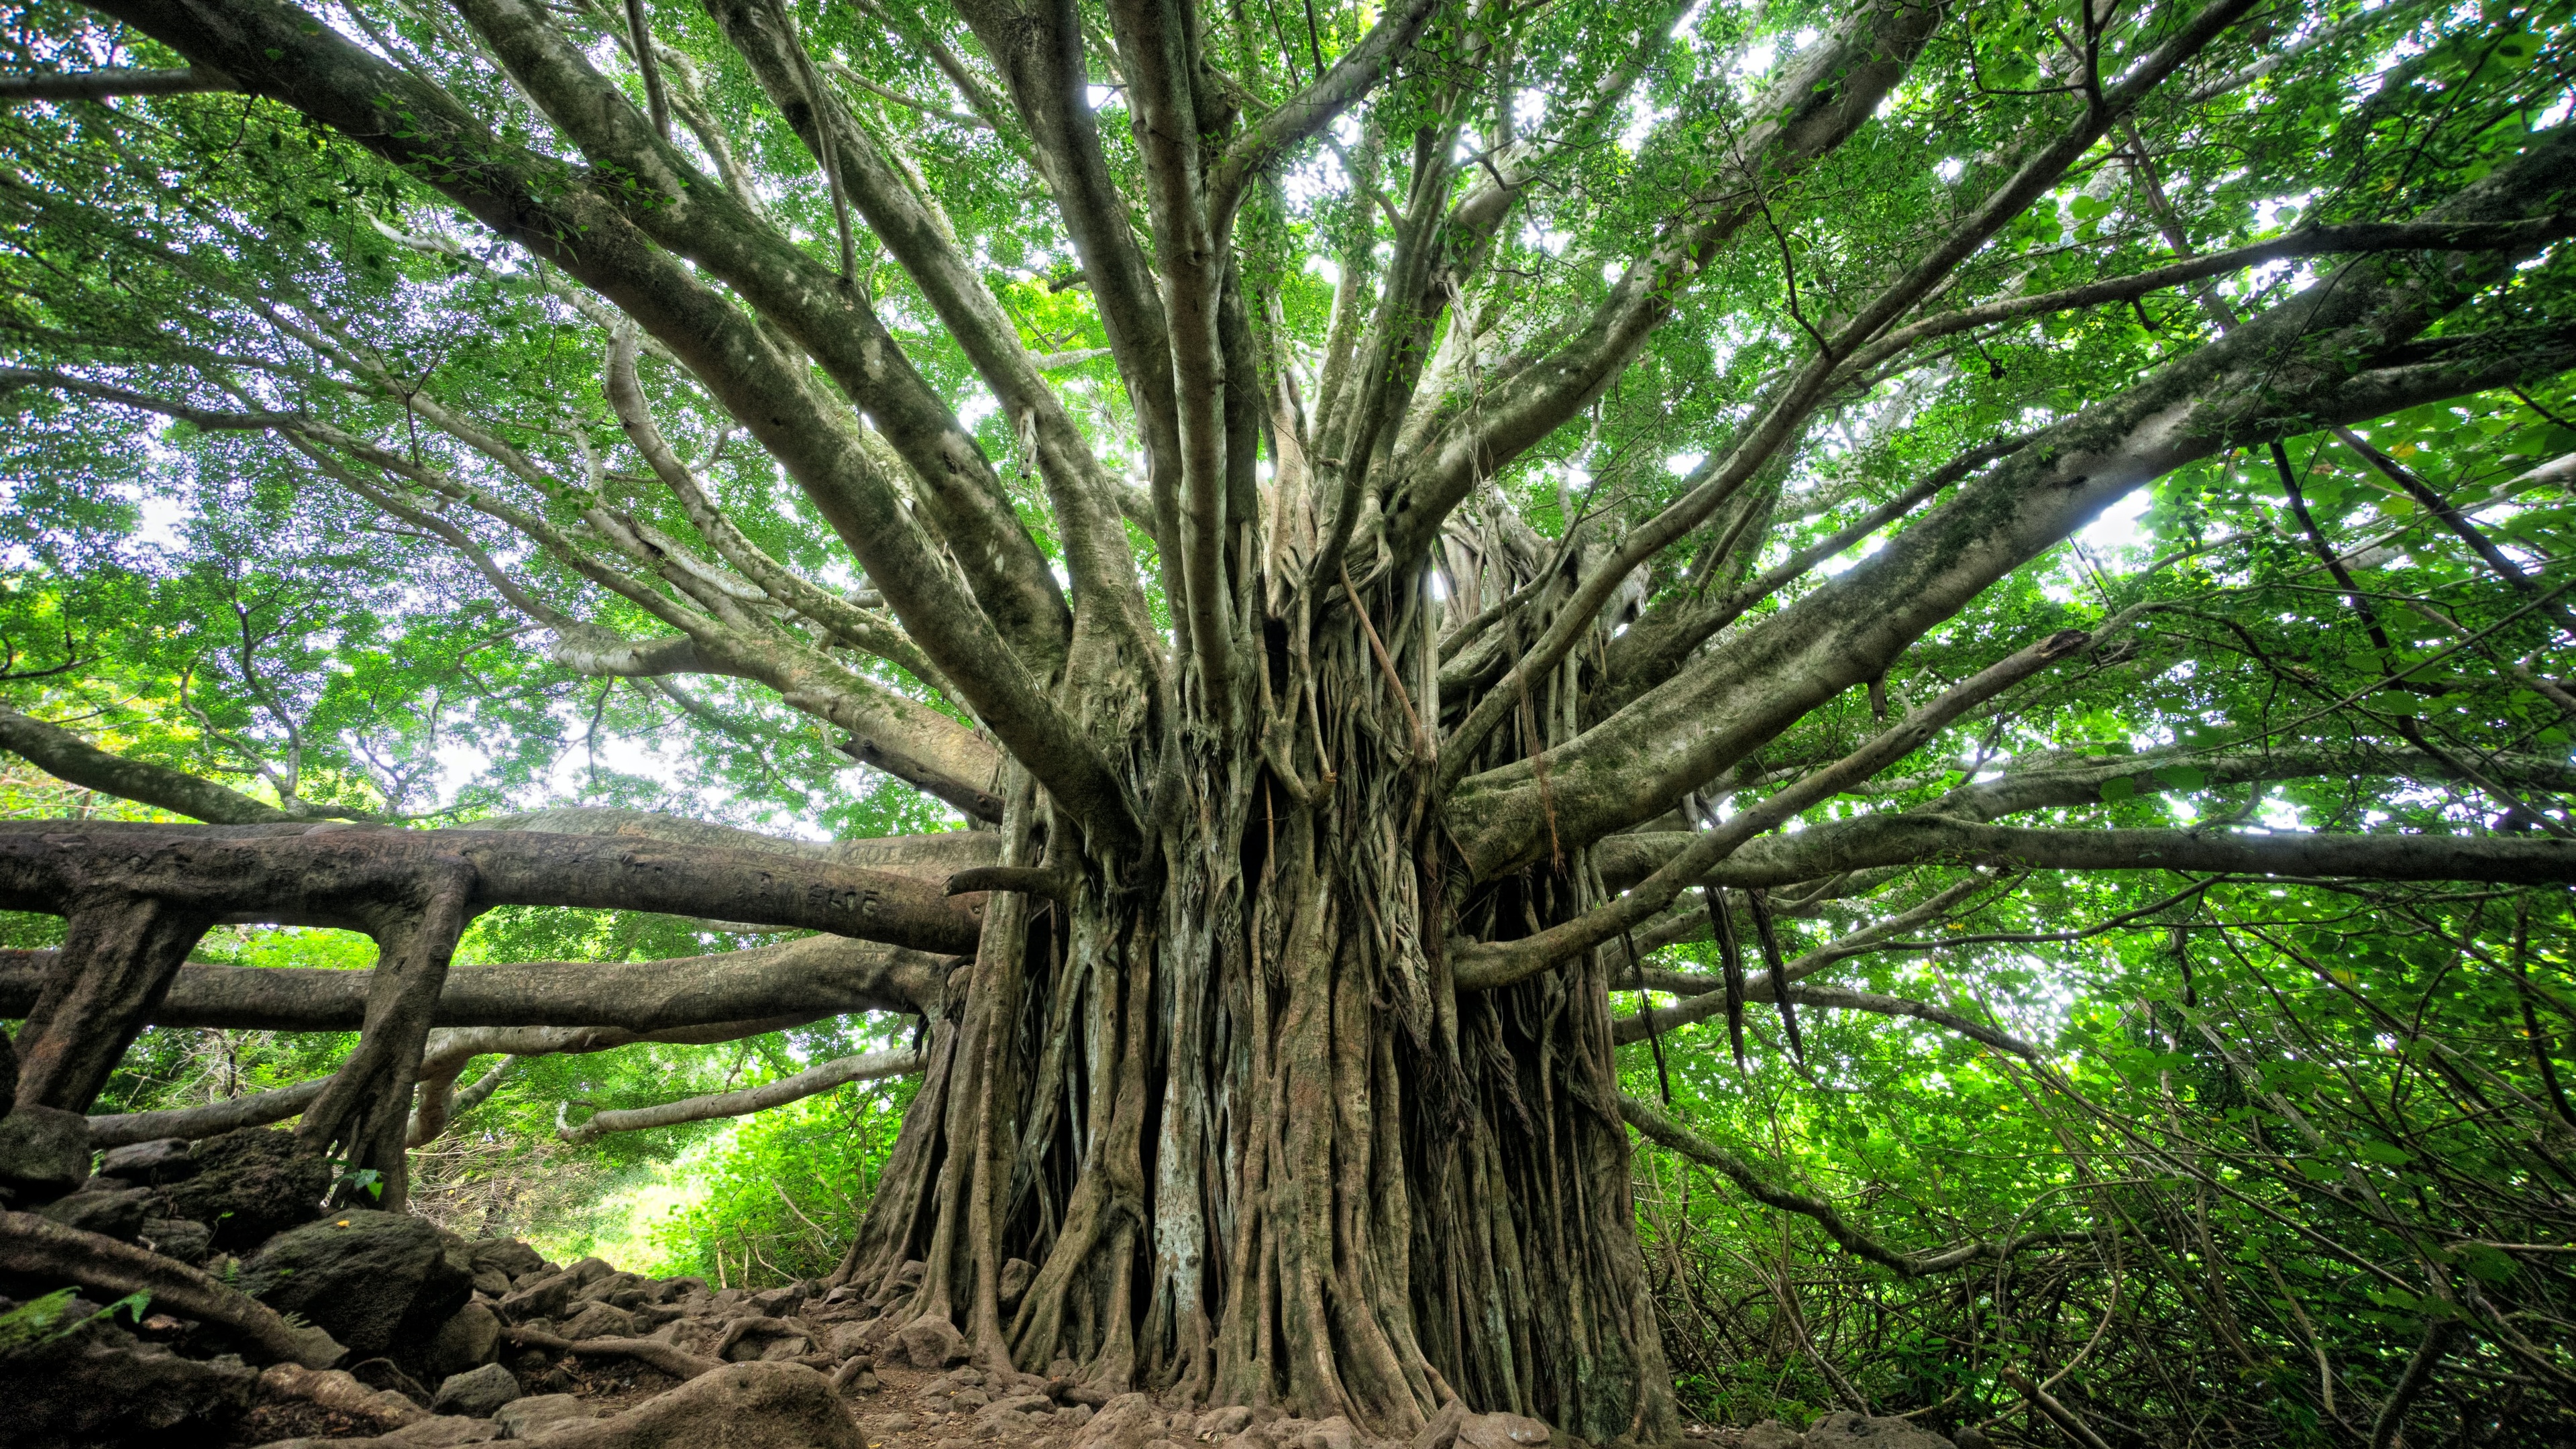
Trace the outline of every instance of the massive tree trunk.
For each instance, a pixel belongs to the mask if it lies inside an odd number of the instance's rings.
[[[1149,766],[1145,797],[1172,803],[1149,819],[1144,850],[1091,848],[1075,824],[1039,805],[1005,812],[1005,860],[1033,874],[1027,894],[1002,894],[931,1032],[928,1074],[867,1219],[838,1273],[898,1318],[954,1316],[982,1362],[1215,1399],[1345,1416],[1376,1434],[1408,1433],[1449,1398],[1541,1416],[1596,1441],[1669,1430],[1674,1412],[1637,1251],[1603,967],[1594,961],[1499,991],[1458,993],[1444,961],[1456,909],[1422,710],[1434,708],[1430,601],[1413,589],[1381,591],[1365,617],[1346,593],[1293,633],[1275,624],[1236,708],[1271,725],[1266,744],[1209,730]],[[1575,913],[1599,899],[1579,853],[1493,892],[1474,909],[1511,930]],[[999,1300],[1002,1265],[1017,1257],[1036,1270],[1015,1303]],[[1560,700],[1541,690],[1536,705],[1561,720]]]

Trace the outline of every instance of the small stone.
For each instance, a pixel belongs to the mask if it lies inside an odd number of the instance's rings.
[[[812,1343],[802,1335],[790,1335],[769,1339],[755,1357],[757,1361],[777,1362],[799,1358],[812,1351]]]
[[[936,1370],[963,1359],[968,1354],[965,1340],[957,1328],[944,1317],[925,1317],[903,1328],[898,1337],[910,1362],[918,1368]]]
[[[986,1382],[985,1374],[979,1369],[970,1366],[956,1369],[944,1376],[944,1381],[956,1388],[982,1388]]]
[[[872,1422],[878,1432],[886,1434],[899,1434],[912,1432],[917,1426],[916,1420],[909,1414],[897,1412],[881,1416]]]
[[[518,1398],[499,1407],[491,1416],[500,1427],[502,1439],[530,1439],[540,1437],[553,1426],[589,1420],[593,1417],[590,1407],[572,1394],[553,1393]]]
[[[1094,1410],[1090,1405],[1076,1404],[1059,1408],[1054,1415],[1056,1426],[1066,1428],[1079,1428],[1087,1424],[1093,1416]]]
[[[965,1388],[955,1392],[951,1399],[952,1412],[969,1412],[983,1408],[990,1402],[988,1397],[981,1389]]]
[[[85,1190],[68,1194],[36,1209],[37,1215],[75,1229],[123,1241],[133,1241],[140,1233],[145,1215],[156,1195],[146,1188],[126,1188],[119,1190],[112,1179],[97,1179],[92,1185],[104,1184],[107,1190]]]
[[[936,1442],[935,1449],[973,1449],[972,1441],[964,1438],[950,1437],[941,1439]]]
[[[1336,1415],[1320,1422],[1290,1442],[1294,1449],[1359,1449],[1359,1436],[1346,1417]],[[1466,1444],[1466,1424],[1475,1422],[1473,1417],[1461,1423],[1460,1442]],[[1501,1445],[1480,1445],[1478,1449],[1501,1449]],[[1517,1417],[1496,1415],[1492,1416],[1475,1416],[1489,1418]],[[1541,1425],[1541,1434],[1545,1433],[1545,1426]]]
[[[178,1182],[197,1175],[200,1169],[187,1140],[182,1138],[167,1138],[119,1146],[104,1153],[97,1174],[141,1186],[162,1185]]]
[[[1738,1449],[1800,1449],[1802,1442],[1800,1434],[1777,1420],[1764,1420],[1740,1432],[1737,1439]]]
[[[999,1405],[992,1405],[977,1414],[973,1422],[974,1437],[981,1439],[1015,1439],[1025,1436],[1031,1428],[1031,1422],[1028,1415]]]
[[[1957,1449],[1993,1449],[1992,1442],[1985,1433],[1974,1425],[1960,1427],[1951,1437]]]
[[[468,1371],[451,1375],[442,1381],[430,1405],[434,1414],[489,1418],[504,1405],[523,1397],[517,1379],[501,1364],[491,1363]]]
[[[205,1224],[183,1219],[146,1217],[140,1226],[138,1240],[160,1255],[188,1265],[203,1264],[212,1242],[212,1230]]]
[[[1195,1433],[1201,1437],[1229,1437],[1242,1431],[1250,1421],[1250,1409],[1239,1404],[1211,1411],[1196,1420]]]
[[[70,1193],[87,1177],[90,1153],[88,1120],[83,1114],[21,1103],[0,1120],[0,1189],[20,1208]]]

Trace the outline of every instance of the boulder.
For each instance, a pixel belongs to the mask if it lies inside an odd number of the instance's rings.
[[[1140,1392],[1115,1396],[1081,1424],[1071,1441],[1070,1449],[1140,1449],[1151,1440],[1162,1437],[1165,1420],[1149,1399]]]
[[[146,1217],[139,1227],[138,1240],[160,1255],[193,1266],[204,1262],[211,1246],[212,1230],[203,1223],[182,1219]]]
[[[130,1243],[140,1235],[143,1222],[156,1194],[146,1188],[116,1188],[113,1179],[96,1179],[83,1190],[60,1197],[36,1209],[37,1215],[80,1230]]]
[[[442,1380],[430,1406],[434,1414],[489,1418],[504,1405],[523,1396],[515,1377],[499,1363],[489,1363],[468,1371],[450,1375]]]
[[[963,1360],[967,1355],[967,1345],[961,1332],[946,1317],[930,1316],[918,1320],[904,1327],[896,1337],[910,1363],[919,1368],[936,1370]]]
[[[864,1449],[867,1442],[822,1375],[801,1365],[758,1363],[734,1365],[703,1375],[614,1417],[573,1427],[546,1437],[556,1449],[657,1449],[661,1446],[721,1446],[725,1449]]]
[[[513,1286],[509,1276],[496,1268],[480,1267],[475,1270],[472,1285],[475,1292],[497,1301],[510,1293]]]
[[[0,1374],[0,1436],[14,1449],[73,1449],[222,1442],[227,1430],[251,1406],[258,1375],[232,1356],[210,1361],[185,1360],[161,1345],[139,1344],[120,1332],[91,1329],[15,1355]]]
[[[495,1361],[502,1324],[492,1309],[479,1303],[468,1303],[439,1327],[422,1356],[422,1367],[431,1378],[440,1380]]]
[[[1801,1441],[1805,1449],[1954,1449],[1949,1439],[1908,1420],[1891,1417],[1872,1417],[1849,1411],[1830,1413],[1809,1427]]]
[[[1551,1430],[1545,1422],[1525,1416],[1508,1413],[1467,1414],[1459,1423],[1456,1442],[1464,1449],[1524,1449],[1548,1443]]]
[[[656,1284],[650,1296],[650,1301],[659,1304],[669,1304],[676,1303],[693,1292],[703,1294],[708,1290],[704,1279],[696,1276],[685,1276],[678,1278],[663,1280]]]
[[[450,1415],[426,1419],[367,1442],[384,1446],[402,1446],[406,1449],[451,1449],[458,1446],[491,1442],[499,1437],[498,1427],[485,1418]],[[332,1449],[348,1449],[348,1441],[315,1441]]]
[[[1764,1420],[1740,1432],[1737,1442],[1738,1449],[1802,1449],[1802,1435],[1777,1420]]]
[[[71,1193],[87,1178],[90,1158],[89,1125],[83,1114],[33,1105],[19,1105],[0,1119],[0,1195],[11,1207],[26,1208]]]
[[[570,1394],[552,1393],[519,1398],[499,1407],[492,1416],[505,1440],[552,1438],[558,1433],[582,1427],[594,1417],[590,1405]]]
[[[557,1331],[563,1338],[574,1341],[608,1337],[623,1338],[635,1336],[636,1328],[632,1315],[628,1311],[604,1302],[592,1302],[564,1322]]]
[[[1012,1257],[1003,1264],[997,1284],[997,1292],[1000,1308],[1006,1312],[1011,1310],[1025,1293],[1035,1274],[1035,1266],[1026,1260]]]
[[[586,1257],[569,1266],[565,1271],[573,1275],[579,1285],[585,1287],[601,1279],[613,1275],[616,1271],[612,1265],[596,1257]]]
[[[405,1363],[419,1363],[439,1329],[464,1306],[470,1295],[470,1259],[425,1219],[354,1208],[273,1237],[243,1266],[242,1287],[280,1312],[294,1312],[331,1333],[357,1359],[387,1354]]]
[[[468,1249],[473,1266],[479,1272],[486,1269],[495,1270],[510,1278],[538,1271],[545,1265],[542,1256],[525,1242],[509,1239],[479,1239],[470,1243]]]
[[[210,1224],[214,1246],[239,1252],[322,1216],[323,1202],[331,1186],[331,1168],[319,1154],[301,1150],[290,1131],[248,1128],[201,1141],[194,1150],[198,1174],[167,1189],[171,1216]]]
[[[526,1323],[539,1318],[553,1319],[562,1316],[579,1284],[574,1274],[567,1272],[560,1272],[527,1282],[499,1301],[498,1310],[504,1320],[514,1323]]]
[[[141,1186],[167,1185],[195,1176],[201,1170],[188,1141],[182,1138],[167,1138],[116,1147],[103,1154],[97,1175]]]

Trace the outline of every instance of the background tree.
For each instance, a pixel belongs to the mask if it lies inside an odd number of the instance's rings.
[[[1410,1430],[1449,1397],[1538,1414],[1590,1439],[1665,1436],[1676,1412],[1633,1206],[1627,1122],[1904,1279],[2147,1235],[2113,1185],[1921,1226],[1928,1248],[1897,1249],[1621,1091],[1619,1043],[1642,1035],[1658,1092],[1674,1096],[1661,1030],[1722,1019],[1729,1058],[1808,1057],[1820,1011],[1928,1022],[2010,1075],[2053,1052],[1965,1002],[1799,979],[1918,938],[1991,912],[2103,911],[2098,926],[2246,940],[2236,894],[2328,878],[2491,966],[2513,888],[2569,882],[2562,587],[2551,568],[2570,451],[2565,7],[2481,15],[2263,5],[1770,8],[1233,5],[542,7],[509,0],[311,10],[259,0],[125,0],[19,11],[6,133],[15,528],[9,747],[75,784],[241,827],[225,859],[357,863],[417,880],[362,1042],[303,1130],[395,1183],[474,1049],[530,1057],[884,1007],[921,1014],[921,1088],[835,1276],[903,1315],[955,1321],[981,1358]],[[581,833],[643,835],[723,883],[875,871],[867,909],[758,918],[846,934],[642,967],[456,969],[418,923],[519,904],[644,904]],[[2518,1325],[2564,1287],[2554,1258],[2505,1256],[2530,1308],[2501,1306],[2351,1181],[2348,1204],[2416,1256],[2423,1362],[2473,1339],[2564,1399],[2565,1355]],[[2529,1172],[2560,1172],[2539,984],[2520,1033],[2441,1079],[2535,1123]],[[2250,1104],[2282,1089],[2211,1020],[2186,992],[2126,1020]],[[56,908],[108,866],[20,832],[10,904]],[[308,821],[475,816],[520,794],[603,807],[480,821],[534,833],[306,832]],[[634,809],[679,795],[842,837],[801,847]],[[224,1020],[254,983],[214,967],[179,972],[155,1020]],[[669,785],[617,775],[615,739],[658,728],[693,742]],[[27,1032],[59,1047],[57,998],[97,954],[76,912]],[[644,984],[722,981],[760,1010],[681,1021]],[[2111,561],[2069,539],[2118,505],[2167,551]],[[276,1024],[354,1028],[358,997],[300,980]],[[2386,1041],[2423,1032],[2308,953]],[[2371,1436],[2394,1433],[2430,1368],[2389,1382]],[[2152,872],[2145,900],[2049,873]],[[1688,997],[1614,1022],[1614,989]],[[1706,976],[1645,967],[1705,939]],[[984,902],[941,915],[922,882]]]

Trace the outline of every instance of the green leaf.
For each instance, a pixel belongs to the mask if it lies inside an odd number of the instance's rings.
[[[2100,789],[2101,798],[2107,803],[2115,803],[2133,798],[2138,793],[2135,779],[2128,777],[2120,777],[2103,782]]]

